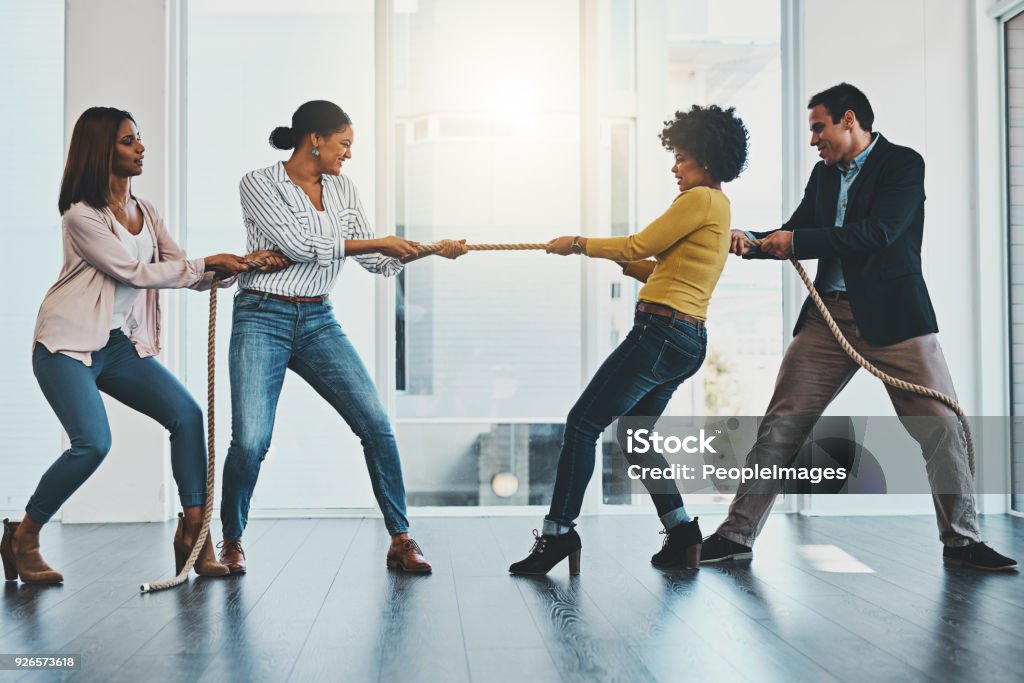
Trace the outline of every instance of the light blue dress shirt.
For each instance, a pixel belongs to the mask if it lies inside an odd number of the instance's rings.
[[[835,224],[839,227],[844,226],[849,190],[863,166],[867,158],[877,142],[878,134],[874,133],[872,143],[854,159],[846,170],[840,169],[841,175],[840,190],[838,198]],[[838,257],[819,259],[819,290],[824,292],[846,291],[845,281],[843,276],[841,262]],[[794,231],[794,251],[796,234]]]

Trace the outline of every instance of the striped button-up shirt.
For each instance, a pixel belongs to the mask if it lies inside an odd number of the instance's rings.
[[[240,183],[240,196],[247,236],[247,251],[271,250],[280,251],[294,264],[276,273],[247,272],[239,275],[239,283],[242,288],[287,296],[319,296],[328,294],[333,287],[345,261],[344,243],[346,239],[375,239],[375,234],[367,223],[354,183],[345,176],[322,175],[324,212],[317,211],[304,191],[289,178],[282,162],[245,174]],[[368,271],[391,277],[404,268],[400,261],[376,253],[353,256]]]

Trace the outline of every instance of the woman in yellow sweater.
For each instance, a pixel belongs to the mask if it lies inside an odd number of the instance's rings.
[[[633,329],[598,370],[568,415],[550,509],[529,556],[510,566],[510,572],[525,575],[543,575],[568,556],[571,575],[578,574],[582,543],[574,527],[595,463],[595,442],[617,416],[660,417],[677,387],[699,369],[705,357],[707,338],[704,324],[711,295],[723,269],[730,245],[730,204],[720,185],[736,178],[746,165],[748,133],[732,108],[694,106],[687,112],[677,112],[661,133],[662,144],[674,154],[673,170],[680,192],[666,212],[638,234],[612,238],[558,237],[547,244],[547,252],[562,255],[578,254],[618,261],[626,274],[646,283],[639,293]],[[679,494],[650,492],[667,535],[660,551],[651,558],[655,566],[698,566],[701,534],[696,518],[689,518]]]

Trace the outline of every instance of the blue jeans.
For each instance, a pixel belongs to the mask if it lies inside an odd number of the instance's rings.
[[[241,538],[246,525],[252,495],[263,459],[270,445],[277,405],[287,368],[295,372],[329,402],[361,440],[373,491],[389,532],[393,535],[408,531],[405,494],[398,449],[391,425],[369,373],[333,315],[332,306],[329,301],[292,303],[257,294],[241,292],[235,296],[229,358],[232,407],[232,439],[224,464],[221,515],[224,537],[230,540]]]
[[[119,329],[111,331],[108,344],[92,354],[92,367],[60,353],[51,353],[41,344],[36,344],[33,351],[33,371],[43,393],[68,435],[71,445],[44,474],[26,508],[29,517],[41,524],[47,522],[100,465],[111,447],[111,433],[100,391],[157,421],[170,432],[172,470],[183,507],[202,505],[206,499],[206,478],[207,460],[202,410],[185,387],[155,357],[140,358],[130,340]]]
[[[561,531],[573,526],[581,510],[585,490],[594,471],[596,443],[602,432],[619,416],[650,417],[652,425],[663,412],[677,387],[701,367],[706,353],[707,335],[703,325],[637,311],[633,329],[601,366],[570,412],[566,424],[551,504],[545,526],[553,526]],[[680,494],[652,493],[651,496],[658,513],[667,526],[675,513],[684,509]],[[648,453],[642,460],[627,453],[630,463],[658,467],[668,466],[661,455]]]

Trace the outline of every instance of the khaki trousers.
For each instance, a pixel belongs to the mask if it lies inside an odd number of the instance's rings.
[[[774,392],[754,446],[747,458],[747,466],[790,466],[818,418],[860,368],[843,351],[814,306],[783,358]],[[932,488],[940,539],[945,545],[960,546],[981,540],[963,430],[952,410],[935,400],[885,386],[898,416],[952,417],[937,422],[950,428],[926,429],[922,420],[903,420],[903,424],[920,446]],[[927,334],[887,346],[874,346],[862,338],[847,300],[825,297],[828,309],[851,345],[876,367],[893,376],[955,396],[953,384],[936,335]],[[750,547],[762,529],[782,484],[760,480],[741,485],[725,519],[716,532],[733,541]],[[956,481],[959,494],[935,493],[935,481]]]

